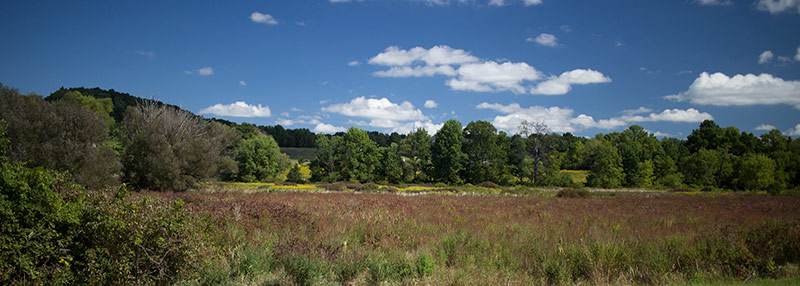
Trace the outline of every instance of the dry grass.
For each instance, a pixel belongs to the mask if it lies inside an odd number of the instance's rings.
[[[591,284],[649,284],[682,283],[700,277],[745,279],[754,271],[760,275],[779,275],[782,265],[773,263],[774,269],[765,269],[762,262],[736,260],[742,250],[757,260],[752,235],[754,229],[774,224],[777,233],[800,234],[800,198],[757,195],[737,195],[718,197],[684,196],[672,194],[650,197],[643,196],[595,197],[580,199],[542,197],[422,195],[406,196],[344,192],[324,193],[279,192],[275,193],[245,193],[241,192],[191,193],[146,193],[165,199],[182,199],[187,210],[204,219],[218,251],[224,252],[250,245],[267,248],[272,261],[262,276],[244,275],[235,279],[254,281],[265,275],[289,283],[336,281],[339,273],[354,273],[346,281],[439,284],[546,284],[550,283]],[[427,275],[418,275],[412,270],[422,255],[432,257],[436,269]]]

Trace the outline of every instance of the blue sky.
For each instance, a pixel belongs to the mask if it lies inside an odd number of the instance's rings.
[[[47,95],[60,87],[98,87],[154,98],[212,117],[264,125],[281,124],[288,128],[307,128],[319,132],[334,132],[352,126],[384,132],[405,132],[421,126],[433,133],[445,120],[456,119],[464,123],[483,119],[512,134],[522,120],[545,122],[552,131],[586,136],[622,130],[635,123],[656,134],[684,138],[704,119],[713,118],[720,126],[732,126],[758,134],[774,127],[791,136],[800,136],[800,0],[566,1],[546,0],[464,1],[455,0],[317,1],[2,1],[0,9],[0,82],[27,92]]]

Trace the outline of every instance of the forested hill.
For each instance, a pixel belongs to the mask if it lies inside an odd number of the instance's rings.
[[[113,89],[105,90],[98,87],[92,88],[86,88],[82,87],[66,89],[62,87],[45,98],[45,100],[50,102],[60,100],[69,92],[76,91],[85,96],[90,96],[98,99],[111,98],[113,105],[113,110],[111,115],[116,122],[121,122],[123,118],[125,111],[128,106],[134,106],[139,104],[143,101],[151,101],[159,105],[166,105],[177,109],[181,109],[180,107],[164,103],[156,100],[141,98],[125,93],[118,92]]]

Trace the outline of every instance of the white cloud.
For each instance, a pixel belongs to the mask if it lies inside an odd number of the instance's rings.
[[[728,76],[722,73],[709,74],[704,71],[690,86],[688,90],[678,94],[665,96],[666,99],[678,101],[689,101],[695,104],[707,105],[726,106],[769,105],[782,104],[789,104],[800,110],[800,81],[787,81],[769,74],[753,75],[755,74]]]
[[[279,23],[278,22],[274,17],[269,14],[263,14],[259,12],[253,12],[250,16],[251,20],[256,23],[260,23],[270,25],[276,25]]]
[[[303,21],[297,21],[294,23],[298,26],[305,27],[306,25],[307,24]]]
[[[685,110],[677,109],[666,109],[659,113],[651,113],[647,116],[635,115],[628,115],[617,118],[627,122],[653,122],[657,121],[680,122],[701,122],[707,119],[709,120],[713,120],[713,116],[705,112],[700,112],[694,108],[690,108]]]
[[[551,131],[562,133],[567,132],[573,132],[590,128],[611,129],[629,125],[636,122],[653,122],[657,121],[672,122],[701,122],[706,119],[714,119],[711,115],[691,108],[686,110],[674,109],[666,109],[659,113],[651,113],[647,116],[635,115],[650,112],[648,108],[640,107],[639,109],[622,111],[629,114],[619,117],[596,120],[591,116],[584,114],[573,116],[574,112],[571,108],[534,106],[524,108],[515,103],[504,105],[496,103],[492,104],[485,102],[475,107],[479,109],[489,109],[506,114],[495,117],[491,124],[510,133],[516,133],[519,124],[525,120],[529,122],[541,122],[547,125]]]
[[[508,90],[517,93],[525,93],[525,88],[520,84],[524,81],[534,81],[542,78],[542,73],[537,70],[526,63],[522,62],[518,63],[506,62],[499,64],[493,61],[489,61],[482,63],[464,64],[457,70],[458,78],[450,80],[447,84],[455,90],[490,91],[503,91]]]
[[[759,56],[758,64],[764,64],[769,62],[773,59],[774,55],[770,50],[769,50],[762,52]]]
[[[554,47],[558,45],[557,39],[554,35],[547,33],[541,33],[540,35],[535,38],[530,38],[530,37],[525,40],[528,42],[535,42],[540,45],[550,47]]]
[[[214,74],[213,69],[214,68],[210,67],[206,66],[197,70],[197,74],[201,76],[209,76]]]
[[[327,133],[329,134],[346,131],[346,128],[329,124],[323,123],[322,124],[321,122],[316,124],[314,128],[311,130],[315,133]]]
[[[239,101],[228,105],[218,104],[202,109],[198,114],[212,114],[220,116],[241,117],[270,117],[271,113],[268,106],[257,105],[257,106],[248,104],[243,101]]]
[[[380,53],[368,61],[369,64],[387,66],[407,66],[417,62],[424,63],[429,66],[461,64],[479,61],[479,59],[460,49],[454,49],[445,45],[439,45],[426,50],[421,47],[417,47],[407,50],[401,49],[396,46],[389,46],[384,52]]]
[[[290,114],[287,112],[283,112],[279,114],[284,117],[289,117]]]
[[[275,121],[275,124],[280,125],[287,126],[291,126],[295,124],[295,121],[287,119],[279,119]]]
[[[560,25],[560,30],[565,31],[563,32],[569,33],[573,30],[572,29],[569,25],[562,25],[561,27]]]
[[[671,135],[670,134],[658,131],[653,131],[647,130],[645,129],[646,132],[653,134],[653,136],[658,137],[671,137]]]
[[[454,76],[456,72],[451,66],[447,65],[443,65],[439,66],[417,66],[413,67],[409,66],[398,66],[392,67],[388,70],[377,71],[373,73],[374,76],[383,77],[392,77],[396,78],[411,77],[427,77],[439,74],[444,75],[450,76]]]
[[[491,0],[489,3],[489,5],[494,6],[505,6],[506,4],[504,0]]]
[[[624,110],[621,112],[622,114],[630,116],[639,114],[651,112],[653,110],[648,108],[642,107],[640,107],[636,109],[628,109]]]
[[[760,10],[768,12],[772,14],[776,14],[784,12],[795,12],[800,13],[800,0],[759,0],[756,7]]]
[[[778,61],[779,61],[784,64],[789,63],[793,61],[792,58],[785,56],[779,56],[777,57]]]
[[[438,107],[438,103],[433,100],[426,100],[424,104],[424,107],[427,108],[436,108]]]
[[[356,60],[348,62],[348,66],[354,67],[355,66],[359,66],[360,64],[360,62]]]
[[[728,0],[697,0],[697,2],[699,5],[708,6],[723,6],[732,5],[733,3]]]
[[[386,98],[376,99],[362,97],[353,98],[349,103],[343,103],[335,104],[322,108],[322,111],[329,112],[338,113],[346,116],[373,119],[396,120],[402,121],[423,120],[427,119],[420,109],[416,109],[410,102],[405,101],[400,104],[393,103]]]
[[[568,93],[571,89],[571,85],[576,84],[583,85],[593,83],[604,83],[611,82],[610,78],[597,71],[589,69],[577,69],[563,73],[557,77],[552,77],[545,81],[539,83],[529,91],[532,94],[555,95],[562,95]]]
[[[248,85],[247,84],[244,80],[240,80],[239,83],[239,85],[244,86]]]
[[[775,129],[776,129],[776,127],[772,125],[768,124],[762,124],[754,128],[754,130],[761,131],[769,131]]]
[[[791,129],[784,132],[783,133],[788,136],[800,136],[800,124],[798,124],[793,128],[795,129]]]
[[[396,132],[400,134],[408,134],[418,129],[423,128],[427,131],[429,135],[433,136],[443,125],[443,123],[436,124],[429,120],[428,121],[420,122],[422,121],[407,122],[400,125],[395,126],[391,128],[391,132]]]
[[[142,50],[137,50],[136,53],[140,55],[144,56],[151,60],[155,59],[156,58],[156,54],[152,51]]]
[[[614,45],[617,47],[621,47],[624,46],[624,43],[620,41],[616,41]]]
[[[794,58],[796,61],[800,61],[800,46],[798,46],[796,56],[795,54]]]
[[[562,73],[560,76],[552,76],[534,88],[530,88],[530,84],[543,79],[544,74],[525,62],[511,62],[481,61],[466,51],[445,46],[436,46],[430,49],[418,47],[407,50],[394,46],[390,46],[383,52],[370,59],[369,64],[391,67],[389,69],[372,72],[374,76],[402,78],[409,77],[429,77],[437,75],[442,75],[450,77],[445,83],[453,90],[483,92],[491,92],[510,91],[517,94],[524,94],[529,92],[533,94],[564,94],[568,92],[573,84],[603,83],[612,81],[600,72],[589,69],[578,69]]]
[[[524,0],[524,5],[527,6],[537,5],[542,4],[542,0]]]
[[[290,110],[294,112],[302,112],[303,110],[296,107],[292,107]]]

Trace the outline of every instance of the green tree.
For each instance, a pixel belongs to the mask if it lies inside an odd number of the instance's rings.
[[[415,182],[425,182],[429,180],[432,168],[431,155],[431,137],[425,129],[421,128],[415,131],[410,133],[402,142],[400,146],[400,154],[406,158],[405,162],[409,167],[410,175],[409,177]]]
[[[8,122],[7,134],[10,140],[7,155],[11,161],[29,162],[30,166],[40,166],[50,169],[70,172],[75,182],[94,189],[115,185],[119,182],[120,163],[113,149],[109,148],[103,143],[107,141],[108,129],[102,118],[84,107],[71,104],[46,102],[38,95],[23,96],[15,89],[6,87],[0,84],[0,118]]]
[[[343,180],[361,182],[367,182],[374,181],[377,176],[378,167],[381,163],[382,155],[376,143],[371,140],[367,132],[355,127],[350,127],[347,132],[343,137],[341,158],[338,160],[342,162],[341,176]]]
[[[463,168],[467,157],[462,151],[463,136],[461,123],[455,120],[449,120],[444,123],[442,128],[434,135],[432,147],[432,159],[434,171],[434,178],[436,181],[450,183],[461,183],[462,181],[459,175]]]
[[[290,166],[291,162],[287,155],[281,153],[277,143],[270,135],[256,135],[240,142],[236,148],[234,154],[234,158],[238,165],[238,176],[239,180],[248,182],[274,180],[279,176]]]
[[[286,181],[296,183],[304,183],[305,181],[302,176],[301,169],[301,167],[299,163],[295,163],[292,167],[287,174],[287,178]]]
[[[331,182],[340,181],[342,177],[341,174],[342,162],[338,160],[341,156],[343,144],[341,136],[337,136],[329,137],[323,134],[319,134],[315,143],[319,151],[316,157],[311,162],[310,167],[312,175],[311,181],[316,181]]]
[[[733,183],[738,189],[747,190],[765,190],[775,183],[775,173],[776,165],[774,161],[767,156],[762,154],[754,154],[750,153],[743,156],[736,166],[735,173],[735,178]]]
[[[603,141],[598,147],[593,155],[593,162],[590,175],[587,178],[587,182],[590,186],[606,188],[613,188],[620,187],[624,181],[624,175],[622,165],[622,159],[617,149],[609,143]]]
[[[462,151],[467,155],[466,165],[463,170],[464,174],[463,179],[474,184],[489,181],[498,182],[503,166],[504,168],[505,154],[500,144],[496,128],[491,123],[484,121],[475,121],[470,123],[463,129],[464,137],[464,142],[462,146]]]
[[[151,102],[144,102],[136,107],[129,107],[124,117],[124,133],[122,140],[125,150],[125,161],[126,179],[138,187],[159,190],[185,190],[199,181],[219,175],[220,166],[230,166],[229,147],[236,138],[235,132],[229,128],[218,123],[209,123],[187,111],[164,105],[158,105]]]
[[[78,90],[73,90],[71,91],[67,91],[59,101],[69,104],[72,104],[85,107],[103,118],[107,125],[108,126],[112,126],[115,122],[114,118],[110,115],[113,111],[113,103],[111,98],[98,98],[82,95]]]
[[[389,147],[385,147],[381,148],[383,160],[381,164],[383,176],[387,182],[394,184],[403,183],[403,161],[400,155],[400,146],[396,143],[391,143]]]

